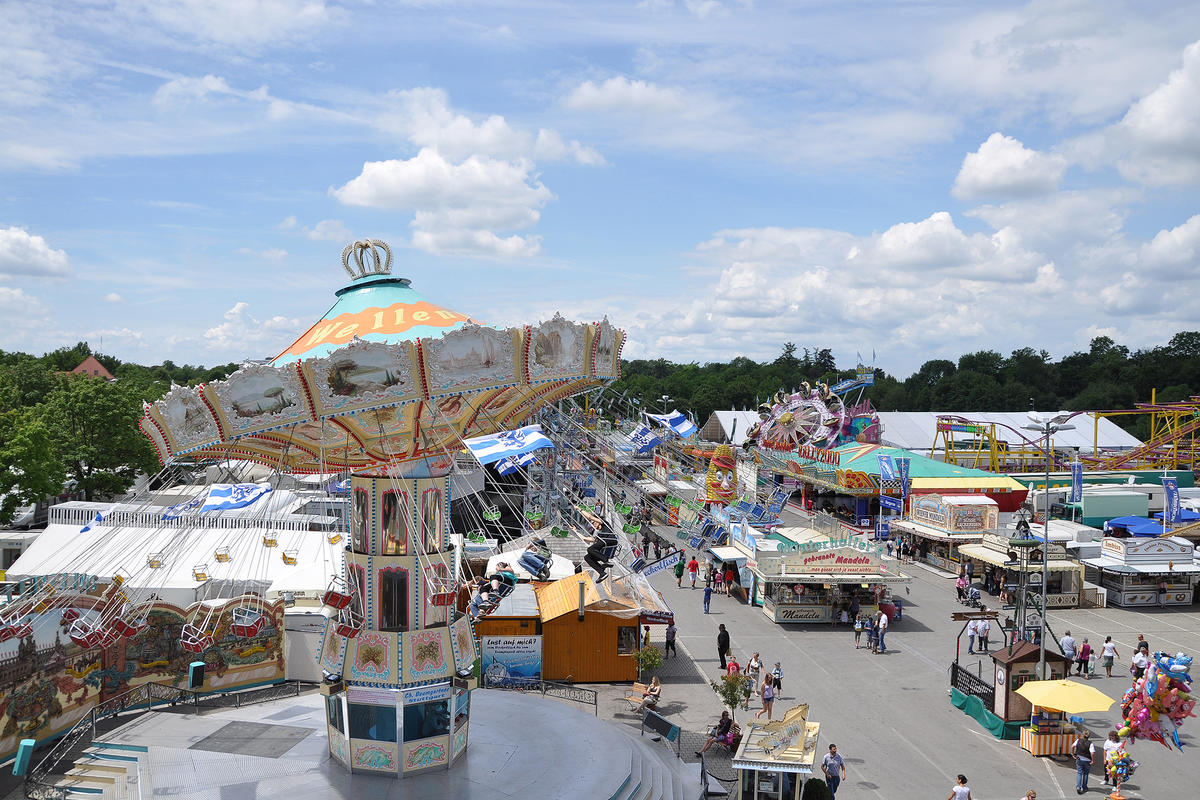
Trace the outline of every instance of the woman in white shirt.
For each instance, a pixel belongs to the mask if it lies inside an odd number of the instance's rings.
[[[965,775],[959,774],[956,781],[947,800],[971,800],[971,795]]]
[[[1109,784],[1110,780],[1114,779],[1111,768],[1112,760],[1111,753],[1116,750],[1121,750],[1124,746],[1124,742],[1120,741],[1117,731],[1110,731],[1106,740],[1103,744],[1104,764],[1104,784]]]
[[[1102,646],[1101,656],[1103,665],[1106,671],[1106,676],[1112,678],[1111,669],[1115,658],[1120,656],[1111,636],[1107,636]]]

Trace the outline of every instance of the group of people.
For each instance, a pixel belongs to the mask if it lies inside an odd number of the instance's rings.
[[[743,668],[734,655],[730,655],[728,663],[724,667],[727,675],[743,674],[748,680],[744,683],[743,708],[748,711],[750,706],[750,698],[754,695],[758,695],[762,706],[754,718],[759,719],[765,713],[768,721],[772,721],[773,703],[781,690],[783,673],[780,662],[775,662],[773,667],[768,673],[758,651],[754,653]]]
[[[889,616],[881,609],[876,614],[866,613],[860,613],[855,616],[854,623],[854,638],[856,650],[861,648],[861,639],[864,632],[868,635],[866,647],[873,655],[886,652],[885,638],[890,624]]]

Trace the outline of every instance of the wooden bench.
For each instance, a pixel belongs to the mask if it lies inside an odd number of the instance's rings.
[[[649,689],[649,685],[636,682],[632,686],[630,692],[624,699],[629,705],[631,711],[637,710],[641,708],[644,694],[648,693]]]
[[[724,738],[716,743],[730,752],[730,754],[736,754],[738,746],[742,737],[742,732],[739,724],[735,722],[730,729],[733,736],[732,740],[727,742]]]

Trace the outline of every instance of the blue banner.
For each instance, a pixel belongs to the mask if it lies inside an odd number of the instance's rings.
[[[891,481],[896,480],[896,475],[892,457],[885,454],[880,454],[877,456],[879,464],[881,481]]]
[[[1178,487],[1177,478],[1173,477],[1164,477],[1162,481],[1165,491],[1164,516],[1164,522],[1174,524],[1180,521],[1181,514],[1180,497]]]
[[[1081,462],[1076,461],[1070,463],[1072,485],[1070,493],[1069,502],[1076,503],[1082,501],[1082,486],[1083,466]]]
[[[883,509],[888,509],[902,513],[903,509],[903,501],[898,498],[894,498],[886,496],[880,496],[879,501],[880,507]]]
[[[910,490],[910,465],[911,459],[907,457],[894,459],[895,472],[901,483],[901,494],[902,498],[907,498]]]
[[[636,453],[641,454],[650,450],[663,442],[662,438],[657,436],[646,424],[639,424],[629,436],[629,440],[633,445]]]

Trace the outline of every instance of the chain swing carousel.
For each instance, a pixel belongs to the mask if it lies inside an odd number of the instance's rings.
[[[558,317],[540,324],[509,328],[490,327],[423,299],[405,279],[391,275],[392,255],[385,242],[369,240],[348,245],[341,259],[350,278],[327,313],[269,364],[247,364],[224,380],[191,388],[177,387],[147,410],[140,424],[165,464],[180,458],[229,458],[264,464],[288,474],[350,472],[348,521],[341,574],[332,576],[323,597],[327,617],[317,657],[324,672],[330,754],[353,770],[400,776],[450,765],[466,751],[470,695],[457,673],[469,673],[479,655],[470,619],[453,608],[461,577],[450,540],[451,471],[464,439],[519,427],[542,407],[616,379],[624,334],[606,321],[581,325]],[[232,612],[233,632],[252,631],[261,613],[247,600]],[[199,652],[210,643],[211,620],[195,619],[183,645]]]

